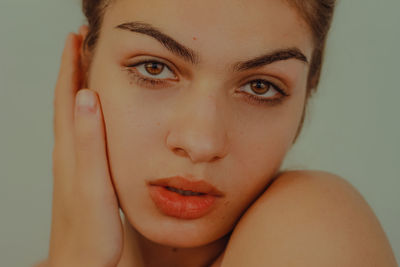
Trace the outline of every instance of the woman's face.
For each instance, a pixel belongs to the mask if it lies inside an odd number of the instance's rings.
[[[300,122],[305,101],[307,76],[313,47],[311,33],[296,11],[283,0],[206,0],[200,1],[164,0],[118,0],[107,9],[89,75],[89,87],[99,93],[105,121],[111,173],[121,206],[130,223],[145,237],[155,242],[171,246],[192,247],[207,244],[220,238],[232,230],[236,221],[262,191],[277,172],[285,155],[293,142]],[[167,215],[159,210],[150,196],[148,183],[157,179],[172,176],[182,176],[192,180],[204,180],[223,192],[224,196],[217,199],[212,208],[206,215],[195,219],[184,219]],[[155,27],[159,32],[149,28]]]

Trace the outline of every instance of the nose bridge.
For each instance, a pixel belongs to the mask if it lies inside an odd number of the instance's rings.
[[[199,162],[212,161],[223,157],[227,154],[229,142],[228,138],[228,134],[224,120],[224,113],[223,100],[221,91],[204,81],[194,85],[189,88],[185,88],[179,96],[176,104],[176,108],[173,113],[167,139],[167,146],[177,155],[188,157],[194,162]]]

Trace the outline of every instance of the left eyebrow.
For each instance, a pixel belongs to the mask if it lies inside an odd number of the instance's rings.
[[[297,48],[290,48],[275,51],[274,52],[265,54],[249,60],[236,63],[232,66],[233,71],[243,71],[255,68],[257,68],[274,63],[274,62],[292,59],[296,59],[308,64],[308,60],[306,56]]]
[[[152,25],[147,23],[137,21],[135,22],[131,22],[120,24],[116,28],[144,34],[154,38],[159,42],[167,49],[174,54],[195,65],[199,64],[199,54],[192,49],[188,48]],[[232,65],[232,71],[237,72],[244,71],[260,67],[274,63],[274,62],[292,59],[296,59],[308,64],[308,59],[298,48],[295,47],[291,48],[277,50],[257,57],[249,60],[238,62]]]

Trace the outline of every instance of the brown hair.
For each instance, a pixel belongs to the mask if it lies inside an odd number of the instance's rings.
[[[315,48],[311,59],[307,85],[306,101],[312,93],[316,91],[320,78],[327,35],[330,28],[335,6],[336,0],[285,0],[291,5],[301,12],[300,14],[309,26],[313,35]],[[98,39],[102,22],[106,9],[114,0],[82,0],[82,6],[83,12],[87,19],[89,26],[89,31],[84,42],[84,47],[86,51],[93,53]],[[298,131],[294,140],[295,143],[303,125],[306,105],[305,105]]]
[[[110,0],[82,0],[82,9],[85,16],[86,16],[89,28],[89,31],[84,42],[84,48],[90,52],[94,51],[99,35],[102,22],[106,9],[110,4]]]
[[[323,60],[324,52],[326,44],[327,35],[331,25],[336,0],[286,0],[291,4],[295,6],[300,12],[300,13],[309,26],[313,34],[315,48],[314,49],[310,65],[307,89],[307,96],[309,96],[311,92],[316,90],[319,82]]]

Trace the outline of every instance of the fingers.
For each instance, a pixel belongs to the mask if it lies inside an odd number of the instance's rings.
[[[106,151],[106,144],[104,128],[100,102],[96,93],[88,89],[84,89],[80,90],[81,74],[80,65],[80,50],[82,43],[82,38],[87,30],[87,26],[81,26],[79,35],[73,34],[69,34],[65,44],[59,76],[55,90],[54,105],[54,127],[55,143],[53,153],[53,165],[54,183],[55,191],[67,194],[74,191],[74,188],[81,188],[83,192],[93,192],[94,187],[99,187],[98,194],[106,193],[113,196],[111,181],[109,177],[108,163]]]
[[[79,35],[82,39],[82,43],[85,42],[86,37],[89,31],[89,27],[86,25],[81,25],[78,31]],[[81,45],[80,53],[81,55],[85,55],[86,54],[84,53],[88,51],[85,51],[85,46],[83,45]],[[87,64],[87,58],[82,58],[81,61],[83,65]],[[87,71],[87,69],[84,70]]]
[[[52,225],[49,255],[51,266],[98,266],[105,263],[111,262],[110,266],[116,266],[122,247],[122,230],[118,202],[111,179],[108,164],[104,122],[99,98],[96,92],[88,89],[81,89],[82,75],[80,54],[82,54],[82,38],[85,34],[85,27],[81,27],[79,35],[69,34],[64,49],[61,66],[54,97],[54,131],[55,143],[53,153],[53,173],[54,177],[53,192]],[[92,265],[84,262],[96,262]]]
[[[75,94],[79,88],[80,84],[79,51],[82,41],[80,37],[72,33],[70,33],[67,38],[62,57],[59,75],[54,94],[54,135],[56,144],[62,144],[69,148],[72,144],[72,137],[71,132],[73,124]]]
[[[109,172],[106,148],[105,133],[100,103],[97,95],[94,91],[87,89],[82,89],[77,93],[75,108],[75,153],[76,160],[77,178],[80,188],[91,195],[91,198],[98,196],[101,197],[114,197]]]
[[[81,25],[78,31],[81,36],[86,36],[89,30],[89,27],[86,25]]]

